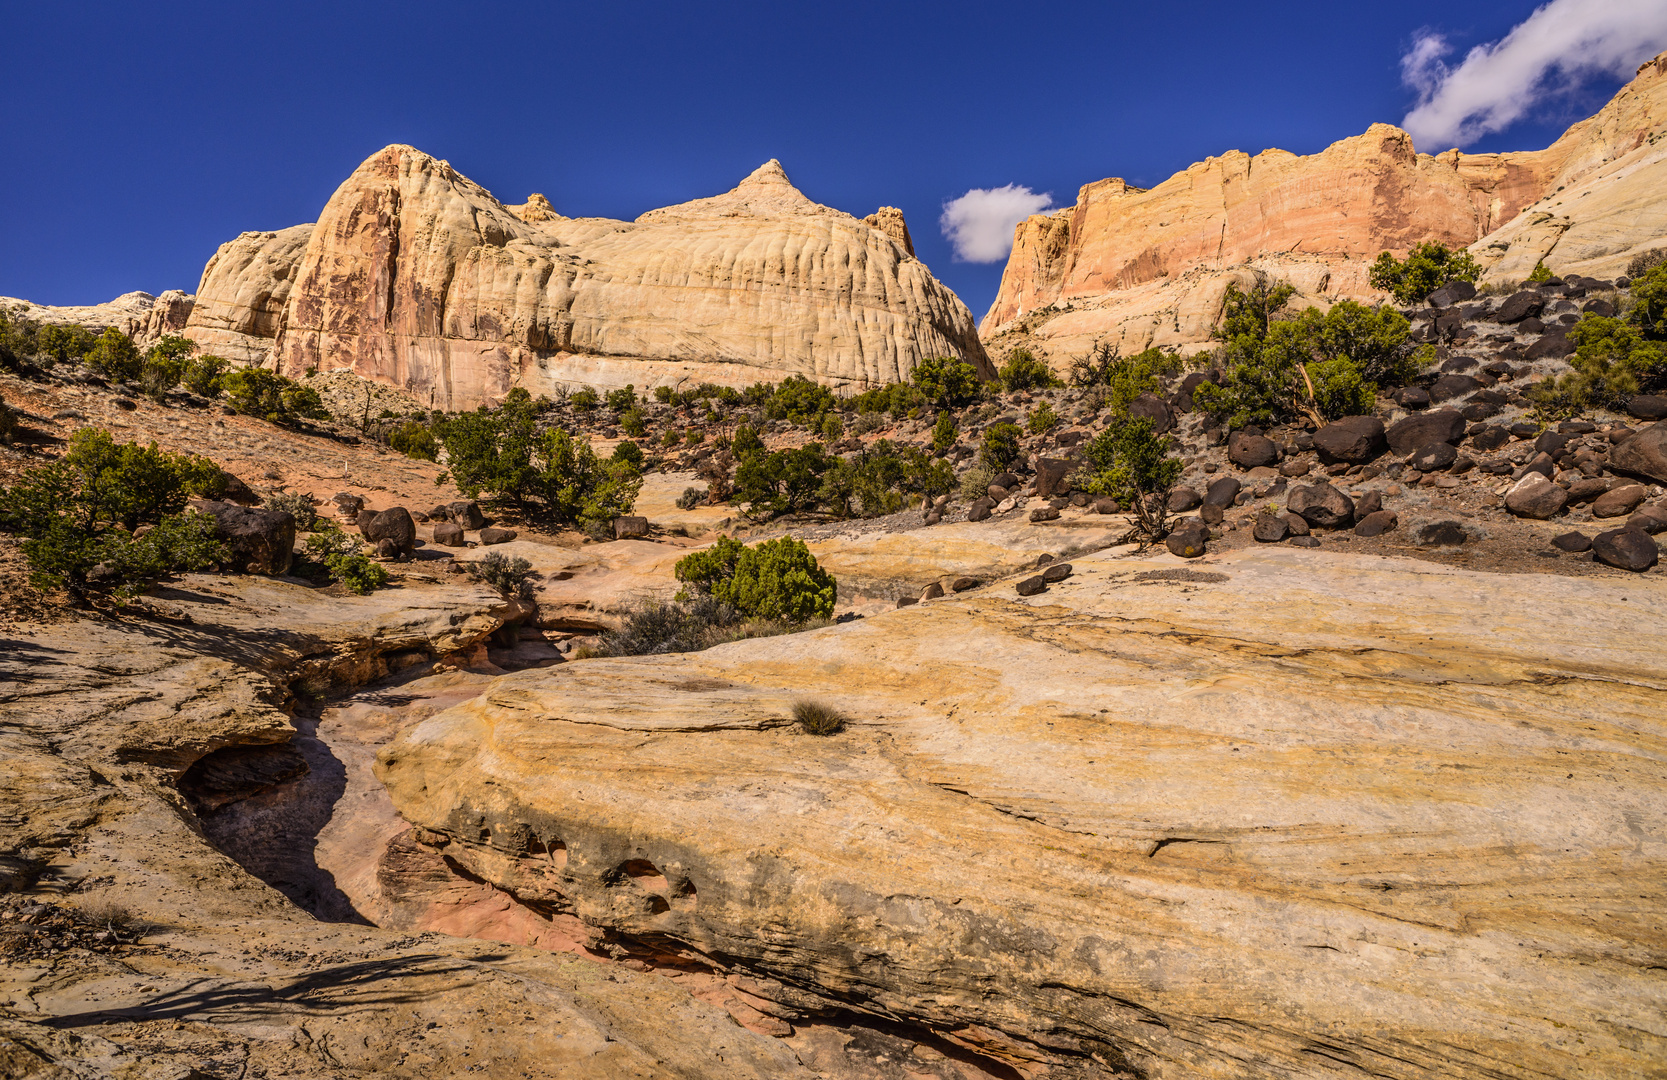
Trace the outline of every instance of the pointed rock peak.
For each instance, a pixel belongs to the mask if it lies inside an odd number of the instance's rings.
[[[756,169],[738,185],[738,189],[763,185],[793,187],[778,159],[773,158]]]
[[[543,194],[535,193],[530,195],[524,204],[506,206],[509,211],[524,222],[531,223],[568,220],[563,216],[556,212],[551,204]]]

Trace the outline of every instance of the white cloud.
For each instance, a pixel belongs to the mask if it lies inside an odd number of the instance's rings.
[[[1422,30],[1402,59],[1403,82],[1418,92],[1418,103],[1401,122],[1420,150],[1432,152],[1469,144],[1484,135],[1506,129],[1544,100],[1576,87],[1582,80],[1597,75],[1630,78],[1638,66],[1667,46],[1667,0],[1549,0],[1498,42],[1475,46],[1457,66],[1449,67],[1443,59],[1453,51],[1441,34]]]
[[[1026,186],[1010,184],[994,189],[971,189],[963,195],[945,203],[940,222],[942,233],[952,243],[957,260],[978,263],[991,263],[1006,260],[1012,248],[1015,226],[1025,218],[1052,205],[1051,194],[1033,192]]]

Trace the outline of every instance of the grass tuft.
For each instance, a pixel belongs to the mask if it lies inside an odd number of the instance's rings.
[[[845,729],[848,721],[844,715],[825,703],[807,700],[801,700],[794,703],[792,710],[794,719],[804,733],[817,736],[831,736]]]

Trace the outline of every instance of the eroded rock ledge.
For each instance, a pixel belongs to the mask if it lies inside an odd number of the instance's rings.
[[[689,656],[591,661],[505,676],[477,699],[412,726],[383,753],[378,772],[426,848],[540,913],[736,977],[780,1018],[844,1009],[926,1026],[1034,1076],[1246,1077],[1251,1076],[1521,1077],[1642,1074],[1667,1053],[1662,1027],[1667,783],[1661,764],[1667,673],[1660,583],[1476,574],[1408,561],[1259,549],[1187,566],[1095,556],[1075,560],[1075,576],[1026,601],[1002,585],[819,632],[736,644]],[[784,720],[800,695],[837,704],[856,724],[826,740],[796,734]]]

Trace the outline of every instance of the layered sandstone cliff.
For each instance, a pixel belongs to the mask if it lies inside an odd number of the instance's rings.
[[[914,255],[902,213],[886,207],[866,221],[809,201],[772,160],[723,195],[648,212],[633,222],[561,216],[541,194],[511,208],[443,162],[407,146],[390,146],[368,159],[333,195],[316,225],[242,236],[221,248],[205,270],[197,310],[185,331],[208,347],[250,360],[270,354],[282,372],[343,368],[453,409],[496,399],[518,384],[538,393],[571,383],[648,386],[692,379],[740,385],[799,373],[833,385],[880,384],[905,378],[918,360],[929,356],[958,355],[989,371],[970,312]]]
[[[1666,55],[1641,68],[1638,77],[1593,118],[1573,126],[1547,150],[1504,154],[1416,153],[1407,133],[1383,123],[1307,157],[1271,149],[1253,157],[1236,151],[1198,163],[1147,191],[1113,178],[1085,185],[1074,206],[1020,222],[998,296],[980,326],[988,343],[1028,345],[1059,363],[1105,340],[1127,351],[1154,345],[1187,347],[1207,342],[1227,284],[1274,276],[1292,281],[1305,301],[1382,298],[1367,284],[1367,265],[1383,249],[1402,254],[1415,243],[1433,240],[1456,248],[1475,244],[1484,261],[1520,278],[1556,243],[1580,265],[1612,272],[1630,250],[1660,236],[1667,209],[1652,133],[1667,119]],[[1513,237],[1495,250],[1494,234]]]
[[[186,327],[196,298],[179,290],[168,290],[159,295],[138,291],[127,293],[105,303],[96,305],[64,306],[39,305],[24,299],[0,297],[0,310],[42,323],[62,325],[78,325],[97,331],[112,327],[130,336],[141,346],[148,346],[165,334],[178,334]]]

